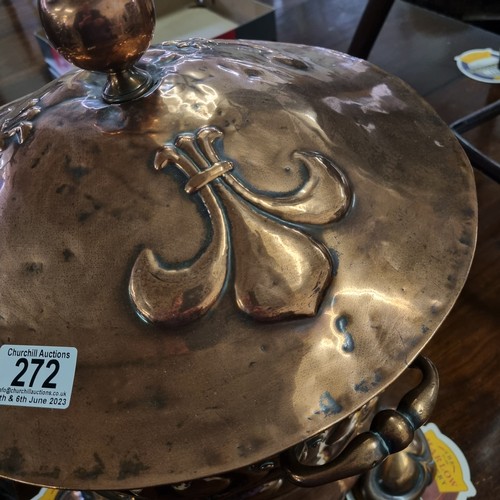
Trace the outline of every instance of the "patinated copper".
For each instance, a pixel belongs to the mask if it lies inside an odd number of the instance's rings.
[[[100,0],[40,0],[38,3],[43,26],[52,44],[69,61],[81,68],[96,71],[107,72],[108,80],[103,92],[103,99],[109,103],[117,103],[141,96],[151,90],[155,83],[150,74],[136,67],[135,64],[143,54],[150,44],[155,24],[155,12],[153,0],[106,1]]]
[[[436,469],[436,465],[432,457],[430,449],[423,432],[419,430],[411,444],[403,451],[389,456],[381,466],[367,473],[356,485],[355,499],[366,499],[397,498],[401,500],[411,500],[422,497],[422,493],[432,482]]]
[[[141,96],[120,94],[121,104],[111,104],[103,91],[108,77],[88,71],[72,72],[32,95],[0,108],[0,344],[77,347],[79,351],[70,407],[63,411],[0,405],[0,475],[25,482],[85,490],[125,489],[190,481],[261,463],[349,418],[372,400],[410,365],[445,318],[465,281],[475,246],[477,218],[473,177],[468,161],[445,124],[406,84],[368,63],[330,50],[285,44],[194,40],[165,43],[147,50],[137,66],[156,84]],[[353,474],[361,469],[347,464],[352,457],[367,465],[385,457],[389,443],[408,444],[434,403],[438,384],[431,363],[417,361],[427,381],[392,412],[377,415],[368,434],[361,434],[368,446],[320,471],[283,459],[284,480],[306,485],[339,478],[338,468]],[[106,45],[73,46],[74,27],[68,42],[56,37],[56,44],[87,69],[113,70],[119,60],[128,63],[145,50],[140,35],[130,60],[117,48],[105,57]],[[41,2],[42,6],[66,5],[83,10],[85,2]],[[112,32],[122,26],[119,13],[112,11]],[[115,1],[86,2],[105,11]]]

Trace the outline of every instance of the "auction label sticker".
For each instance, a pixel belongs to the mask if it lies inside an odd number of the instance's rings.
[[[435,423],[430,423],[421,427],[425,436],[435,463],[436,469],[434,480],[428,487],[422,496],[422,500],[432,500],[449,499],[464,500],[476,496],[476,490],[471,480],[470,469],[467,460],[462,451],[450,438],[443,434]]]
[[[69,408],[77,359],[77,349],[73,347],[39,346],[3,344],[0,348],[0,406],[19,406],[58,409],[64,409]]]

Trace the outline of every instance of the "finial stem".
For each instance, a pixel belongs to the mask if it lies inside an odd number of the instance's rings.
[[[134,66],[147,48],[151,40],[155,24],[154,0],[130,0],[126,2],[113,0],[38,0],[40,16],[48,38],[59,52],[68,60],[80,68],[108,73],[108,80],[103,92],[103,99],[109,103],[119,103],[138,98],[148,92],[154,84],[153,78],[145,71]]]
[[[150,74],[143,70],[133,66],[134,67],[117,72],[112,71],[108,72],[108,77],[107,82],[103,90],[102,95],[105,102],[112,104],[120,103],[135,99],[143,95],[151,89],[154,84],[154,81]]]

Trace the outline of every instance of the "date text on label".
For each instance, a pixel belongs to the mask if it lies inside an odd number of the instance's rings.
[[[77,359],[77,349],[72,347],[40,346],[3,344],[0,348],[0,405],[7,406],[22,406],[42,408],[62,409],[69,408]]]

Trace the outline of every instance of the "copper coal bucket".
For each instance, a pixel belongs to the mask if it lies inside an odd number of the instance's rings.
[[[358,488],[358,497],[391,498],[388,494],[418,495],[432,475],[432,462],[418,428],[428,420],[437,395],[438,379],[432,363],[418,355],[451,309],[465,281],[475,246],[477,214],[471,166],[448,128],[408,86],[368,63],[330,50],[281,43],[191,40],[148,47],[155,21],[152,1],[40,0],[40,10],[47,35],[66,58],[84,69],[72,72],[27,97],[0,108],[0,447],[0,476],[14,482],[57,488],[61,499],[83,491],[81,498],[342,498],[360,475],[378,465],[379,478]],[[392,383],[407,371],[416,374],[401,391]]]

